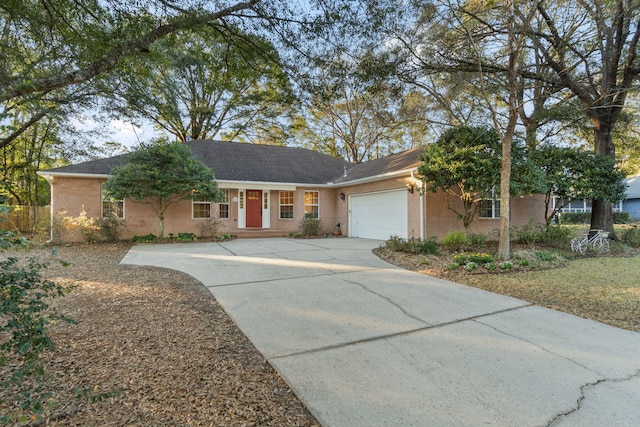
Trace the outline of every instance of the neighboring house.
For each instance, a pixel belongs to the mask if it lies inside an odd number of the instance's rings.
[[[192,233],[200,235],[210,220],[218,222],[217,233],[245,236],[284,236],[299,230],[301,220],[307,215],[318,218],[324,231],[329,233],[339,228],[345,236],[386,240],[393,235],[405,238],[443,237],[450,231],[462,228],[461,220],[448,208],[443,193],[424,192],[416,173],[422,147],[357,165],[310,150],[299,148],[200,140],[187,143],[203,162],[214,170],[218,185],[224,192],[224,199],[217,204],[204,200],[183,200],[169,207],[165,215],[165,234]],[[113,166],[124,163],[126,155],[113,157],[39,172],[52,186],[52,223],[60,216],[75,217],[85,211],[88,218],[115,215],[124,222],[123,238],[158,232],[158,219],[148,205],[130,200],[111,201],[103,199],[101,188]],[[542,197],[518,197],[511,200],[512,225],[544,224],[544,206]],[[485,200],[470,229],[476,233],[491,233],[499,228],[499,201]]]
[[[626,197],[623,203],[623,211],[629,213],[630,218],[636,220],[640,220],[640,176],[634,176],[626,180],[627,188],[626,193]]]

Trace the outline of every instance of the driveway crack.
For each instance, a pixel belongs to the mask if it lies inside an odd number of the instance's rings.
[[[590,382],[582,385],[580,388],[580,395],[577,400],[575,407],[560,413],[551,418],[545,427],[551,427],[561,420],[561,419],[577,412],[582,408],[583,404],[587,397],[584,392],[588,389],[595,389],[599,384],[608,383],[619,383],[632,380],[632,379],[640,377],[640,369],[628,376],[623,378],[614,378],[612,379],[602,378],[594,382]]]
[[[360,287],[366,291],[386,301],[395,307],[408,317],[418,321],[419,322],[426,325],[430,325],[431,324],[415,315],[409,312],[405,309],[399,304],[392,299],[367,287],[367,286],[361,283],[343,278],[342,278],[345,282],[350,283],[356,285]]]

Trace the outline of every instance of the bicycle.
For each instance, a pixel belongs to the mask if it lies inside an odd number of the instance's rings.
[[[582,235],[571,240],[571,248],[573,252],[578,252],[583,255],[587,250],[592,250],[595,252],[600,254],[609,252],[610,248],[608,237],[609,233],[602,230],[590,230],[589,233],[582,234]]]

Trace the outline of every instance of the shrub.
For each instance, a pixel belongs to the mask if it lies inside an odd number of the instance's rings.
[[[485,253],[474,253],[469,255],[469,260],[470,262],[474,262],[479,264],[483,264],[493,262],[494,260],[493,256],[490,255]]]
[[[217,236],[217,234],[220,224],[221,223],[214,218],[207,218],[198,225],[200,233],[200,236],[205,237],[210,237]]]
[[[6,249],[18,247],[26,247],[29,245],[29,241],[24,237],[20,234],[12,231],[8,231],[0,230],[0,249]]]
[[[300,231],[303,236],[307,237],[312,236],[316,236],[321,234],[320,224],[320,220],[306,215],[301,221],[300,224]]]
[[[120,240],[120,233],[123,226],[123,222],[114,216],[109,216],[102,218],[98,219],[96,226],[97,225],[99,232],[100,240],[106,242],[115,242]]]
[[[1,384],[3,396],[7,396],[20,403],[19,407],[22,413],[16,414],[6,414],[0,417],[5,424],[11,420],[35,415],[43,412],[48,395],[44,386],[45,375],[44,364],[41,359],[41,354],[46,351],[55,351],[55,345],[48,332],[48,325],[52,322],[58,320],[73,322],[49,307],[48,299],[65,295],[71,289],[42,278],[39,271],[47,266],[31,258],[26,266],[21,266],[16,258],[9,258],[0,262],[0,289],[2,293],[0,300],[0,312],[5,323],[2,327],[6,333],[2,335],[2,343],[0,347],[0,365],[9,365],[11,374],[9,378],[4,378]]]
[[[538,234],[538,241],[548,244],[554,244],[559,247],[566,246],[570,241],[573,236],[573,232],[571,228],[559,226],[551,226],[546,228],[542,227]]]
[[[494,262],[489,262],[484,265],[484,268],[489,271],[495,271],[497,267],[496,266]]]
[[[468,246],[469,243],[466,232],[462,230],[457,230],[449,233],[445,236],[441,244],[451,250],[458,251]]]
[[[533,228],[532,224],[528,224],[521,227],[513,227],[512,231],[515,236],[515,240],[521,243],[531,245],[536,243],[539,239],[539,233]]]
[[[424,254],[439,255],[439,245],[437,241],[437,237],[433,236],[429,238],[424,240],[419,239],[414,242],[417,253]]]
[[[395,235],[389,238],[384,244],[384,248],[398,252],[404,252],[422,254],[428,254],[435,255],[439,254],[439,245],[437,242],[437,237],[433,236],[425,240],[419,239],[410,239],[408,240]]]
[[[640,228],[637,226],[633,226],[623,231],[620,235],[620,240],[630,246],[636,248],[640,248]]]
[[[475,233],[468,233],[467,235],[469,242],[472,246],[481,247],[485,247],[486,245],[487,235],[483,234]]]

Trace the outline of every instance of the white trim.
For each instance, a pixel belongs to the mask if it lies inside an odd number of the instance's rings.
[[[338,188],[367,183],[374,182],[407,175],[411,175],[415,171],[417,171],[417,168],[412,168],[403,170],[391,172],[364,178],[357,179],[349,181],[345,181],[338,183],[329,183],[328,186],[332,188]]]
[[[55,172],[43,171],[38,171],[35,173],[39,176],[45,177],[48,181],[50,177],[51,178],[58,177],[83,178],[106,179],[108,179],[110,175],[106,174],[75,173]]]
[[[239,188],[238,191],[238,229],[246,229],[246,188]]]
[[[271,205],[270,198],[271,200],[270,194],[270,190],[266,189],[267,190],[262,190],[262,201],[261,199],[262,207],[261,205],[262,211],[262,228],[270,228],[270,203]]]

